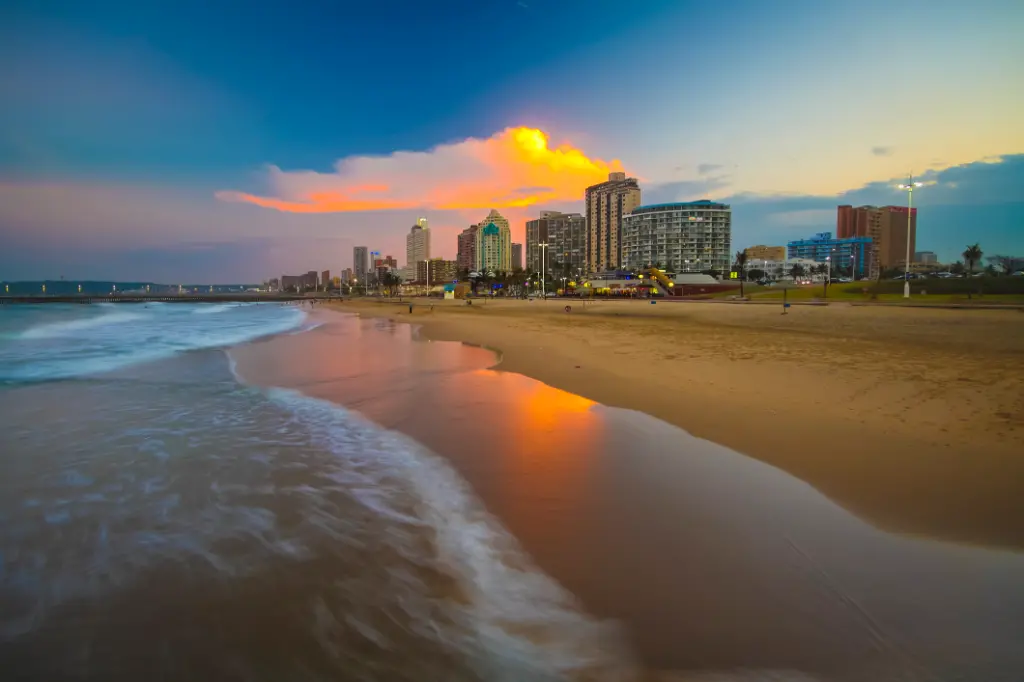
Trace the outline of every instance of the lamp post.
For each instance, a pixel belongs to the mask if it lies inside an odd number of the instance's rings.
[[[540,272],[542,287],[542,299],[546,300],[546,250],[548,247],[548,242],[542,242],[537,245],[540,249],[541,265],[541,274]]]
[[[905,272],[904,298],[910,298],[909,272],[910,258],[911,252],[910,248],[912,217],[912,196],[914,189],[923,186],[923,183],[913,181],[913,177],[910,173],[907,183],[898,185],[898,188],[907,191],[908,197],[908,209],[907,226],[906,249]]]

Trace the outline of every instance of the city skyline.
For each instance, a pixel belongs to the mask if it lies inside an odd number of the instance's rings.
[[[203,281],[219,273],[233,281],[259,281],[272,273],[341,270],[357,245],[399,255],[415,218],[429,217],[434,255],[454,260],[458,234],[495,208],[510,220],[512,242],[524,243],[525,224],[545,210],[584,213],[583,190],[617,171],[639,179],[644,204],[707,199],[733,207],[733,250],[755,244],[782,244],[834,229],[836,205],[901,205],[906,198],[895,186],[911,171],[927,184],[913,198],[921,211],[917,247],[949,260],[977,240],[987,253],[1024,253],[1024,131],[1015,121],[1024,93],[1005,84],[1024,79],[1024,48],[1015,37],[1024,9],[999,3],[862,3],[855,8],[787,1],[768,10],[750,1],[726,9],[709,2],[650,2],[619,22],[601,22],[603,2],[402,4],[398,23],[394,7],[340,10],[273,5],[238,31],[234,15],[189,2],[170,6],[104,2],[85,12],[72,5],[44,14],[27,6],[0,9],[0,66],[13,76],[0,84],[6,107],[0,118],[0,276],[10,279],[75,278]],[[453,47],[461,35],[497,30],[493,38],[523,44],[543,38],[555,26],[566,36],[538,55],[510,49],[467,61]],[[348,77],[340,89],[319,86],[356,57],[374,67]],[[832,41],[835,30],[872,25],[871,41]],[[414,38],[425,30],[438,46],[425,51]],[[363,108],[338,105],[372,91]],[[592,71],[614,85],[588,85]],[[665,90],[666,73],[679,85]],[[623,81],[634,98],[621,99]]]

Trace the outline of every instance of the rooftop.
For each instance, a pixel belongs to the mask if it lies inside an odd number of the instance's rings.
[[[729,205],[708,200],[699,200],[688,202],[677,202],[654,204],[645,205],[634,208],[632,212],[643,211],[670,210],[707,209],[730,209]]]

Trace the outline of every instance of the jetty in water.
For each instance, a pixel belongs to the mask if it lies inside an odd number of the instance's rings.
[[[240,293],[180,294],[136,294],[132,293],[100,295],[94,294],[50,295],[0,295],[0,304],[26,304],[67,303],[82,304],[105,303],[147,303],[151,302],[172,303],[221,303],[236,302],[255,303],[264,302],[268,303],[340,300],[340,296],[272,293],[238,292]]]

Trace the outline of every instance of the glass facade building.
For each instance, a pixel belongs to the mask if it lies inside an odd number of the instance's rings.
[[[831,231],[814,234],[810,239],[789,241],[787,245],[787,254],[789,259],[799,258],[812,260],[819,263],[825,263],[831,260],[833,277],[850,275],[853,279],[868,277],[872,271],[873,241],[871,237],[833,238]]]

